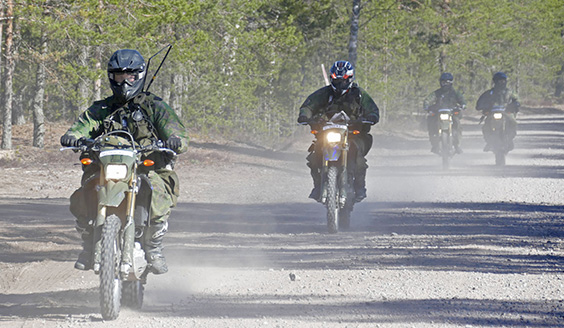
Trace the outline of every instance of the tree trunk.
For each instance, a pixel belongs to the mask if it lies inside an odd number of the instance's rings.
[[[45,64],[45,59],[47,55],[48,46],[46,33],[44,29],[41,36],[41,54],[38,66],[36,85],[37,91],[34,98],[33,105],[34,128],[33,139],[33,146],[35,147],[44,148],[44,143],[45,128],[44,121],[44,110],[43,106],[44,102],[45,86],[45,77],[46,73]]]
[[[353,4],[351,22],[350,32],[349,47],[349,61],[355,68],[357,59],[357,46],[359,26],[360,6],[360,0],[353,0]]]
[[[3,131],[1,147],[3,149],[12,149],[12,121],[13,81],[14,64],[13,53],[13,0],[7,0],[7,9],[6,14],[7,18],[5,52],[5,57],[4,86],[4,112]]]
[[[170,104],[172,108],[180,118],[182,114],[181,105],[182,96],[183,82],[183,74],[173,74],[172,77],[171,93],[170,98]]]
[[[90,80],[86,77],[86,73],[80,76],[78,88],[79,93],[78,116],[87,109],[89,105],[89,92]],[[86,45],[81,45],[80,47],[79,62],[83,70],[87,70],[90,47]]]
[[[24,89],[19,90],[18,95],[16,95],[14,103],[12,104],[13,118],[13,125],[22,125],[26,123],[25,115],[24,110],[24,105],[21,101],[23,98],[23,93],[25,90],[25,86]],[[14,26],[13,39],[16,40],[21,34],[21,25],[18,21]],[[13,51],[12,58],[18,58],[17,53],[18,55],[19,49],[19,42],[12,41],[13,45]],[[16,65],[14,60],[14,71]]]
[[[101,98],[101,83],[102,83],[100,78],[95,79],[94,88],[94,94],[93,96],[94,100],[100,100]],[[102,47],[98,46],[95,53],[96,59],[96,70],[100,70],[102,66],[101,62],[102,52]]]

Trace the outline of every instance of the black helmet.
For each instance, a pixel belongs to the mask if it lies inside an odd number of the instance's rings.
[[[448,90],[451,86],[452,88],[453,80],[453,76],[451,73],[445,72],[446,73],[442,73],[439,79],[439,81],[440,85],[443,90]]]
[[[451,73],[445,72],[446,73],[442,73],[440,77],[439,81],[453,81],[454,79],[453,75]]]
[[[492,80],[493,80],[495,84],[495,82],[501,80],[507,80],[507,76],[505,73],[501,72],[498,72],[494,74]]]
[[[494,89],[499,90],[504,90],[506,87],[507,81],[507,77],[505,73],[501,72],[498,72],[494,74],[492,79],[494,84]]]
[[[336,61],[330,69],[331,85],[333,89],[338,95],[342,95],[348,91],[351,87],[354,79],[354,69],[351,63],[347,61]]]
[[[136,50],[127,49],[123,49],[115,52],[111,57],[109,61],[107,70],[111,88],[115,97],[121,102],[124,103],[130,100],[142,91],[145,81],[145,69],[146,67],[144,59],[140,53]]]

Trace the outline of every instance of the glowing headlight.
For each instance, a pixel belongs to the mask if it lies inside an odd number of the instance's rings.
[[[327,141],[330,142],[340,142],[341,140],[341,134],[336,132],[328,132],[326,136]]]
[[[124,179],[127,175],[127,167],[126,165],[116,164],[111,164],[107,165],[105,174],[106,180],[119,180]]]
[[[502,113],[493,113],[493,118],[496,119],[502,119],[503,115]]]
[[[450,118],[450,114],[444,113],[445,114],[440,114],[440,120],[449,120]]]

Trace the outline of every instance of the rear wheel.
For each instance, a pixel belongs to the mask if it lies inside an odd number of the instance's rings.
[[[144,286],[140,280],[134,281],[124,281],[122,288],[122,305],[134,309],[139,309],[142,307],[144,295]]]
[[[115,215],[110,215],[106,220],[102,229],[101,244],[102,242],[100,270],[100,304],[102,317],[106,320],[114,320],[118,317],[120,310],[121,289],[122,285],[119,273],[119,265],[121,254],[119,240],[119,231],[121,224],[120,219]]]
[[[327,174],[327,199],[326,203],[327,209],[327,225],[329,233],[338,233],[339,215],[339,207],[337,177],[337,167],[333,166],[329,166]]]

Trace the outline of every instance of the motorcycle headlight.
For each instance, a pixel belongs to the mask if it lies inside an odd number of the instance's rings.
[[[327,141],[330,142],[340,142],[341,140],[341,134],[337,132],[328,132],[326,136]]]
[[[106,180],[119,180],[124,179],[127,175],[127,167],[126,165],[118,164],[110,164],[106,166],[105,176]]]
[[[502,113],[493,113],[493,118],[496,119],[502,119],[503,115]]]
[[[450,114],[446,113],[441,114],[439,116],[440,120],[449,120],[450,118]]]

